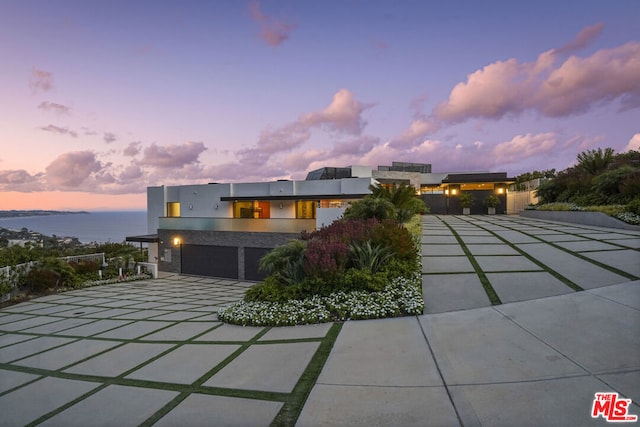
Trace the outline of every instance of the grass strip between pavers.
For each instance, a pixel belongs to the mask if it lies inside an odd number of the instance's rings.
[[[501,236],[494,233],[490,230],[486,228],[476,224],[476,226],[490,233],[494,236],[526,258],[543,269],[546,272],[550,274],[568,287],[577,292],[585,290],[580,286],[566,277],[552,269],[548,266],[518,247],[518,246],[510,242]],[[516,231],[538,240],[542,243],[548,244],[548,242],[542,240],[536,236],[524,232],[512,227],[503,226],[513,231]]]
[[[503,226],[511,230],[519,232],[537,240],[552,247],[560,250],[599,267],[632,280],[640,280],[640,277],[606,264],[590,258],[578,252],[572,251],[557,244],[556,242],[546,241],[535,235],[518,229],[513,227]],[[517,250],[537,264],[543,267],[547,271],[555,276],[562,281],[568,286],[577,291],[582,291],[584,289],[563,276],[550,269],[526,253],[520,250],[514,245],[497,235],[495,236],[500,239]],[[575,233],[568,233],[560,231],[562,234],[583,238],[585,237]],[[540,227],[538,228],[558,231],[545,227]],[[593,241],[600,241],[602,240],[586,238]],[[624,250],[630,250],[627,247],[620,247]],[[484,229],[484,227],[479,226],[479,227]],[[632,248],[631,250],[638,250]]]
[[[43,415],[37,419],[26,425],[26,427],[32,427],[37,425],[58,414],[79,402],[102,390],[108,386],[107,384],[102,384],[104,385],[99,386],[63,405],[54,410],[47,413]]]
[[[334,323],[319,346],[304,372],[299,379],[291,394],[271,424],[272,427],[294,426],[310,393],[318,378],[327,360],[342,327],[344,323]]]
[[[500,305],[502,303],[497,293],[486,276],[486,275],[460,236],[455,230],[454,228],[444,221],[443,222],[451,231],[458,242],[458,243],[469,260],[475,271],[492,305]]]

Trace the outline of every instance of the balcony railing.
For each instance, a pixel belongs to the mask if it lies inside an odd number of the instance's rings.
[[[306,230],[310,232],[316,229],[316,219],[308,219],[275,218],[265,219],[243,218],[216,218],[194,217],[161,217],[159,220],[159,229],[170,230],[224,231],[247,232],[299,233]]]

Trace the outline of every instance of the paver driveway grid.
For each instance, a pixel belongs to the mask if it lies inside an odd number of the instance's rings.
[[[422,284],[426,313],[420,316],[281,328],[257,328],[223,324],[216,319],[217,309],[240,299],[251,283],[220,279],[177,276],[77,290],[21,303],[0,309],[0,425],[146,425],[303,425],[414,425],[418,426],[606,425],[606,420],[589,416],[595,392],[614,391],[633,400],[629,413],[640,414],[640,238],[640,233],[504,216],[424,216],[422,235]]]
[[[252,283],[178,276],[85,289],[46,297],[0,309],[0,425],[18,426],[30,423],[46,425],[177,425],[268,425],[276,418],[286,425],[293,423],[321,368],[341,325],[316,325],[297,328],[261,328],[224,325],[215,316],[217,309],[239,299]]]

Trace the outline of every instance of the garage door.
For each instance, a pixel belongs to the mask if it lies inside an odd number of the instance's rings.
[[[181,261],[181,265],[182,273],[196,275],[236,279],[239,277],[238,270],[238,247],[205,245],[182,244]]]
[[[245,257],[244,261],[245,271],[245,279],[252,281],[262,281],[266,276],[266,274],[258,269],[260,257],[261,258],[272,249],[266,248],[261,248],[245,247],[244,250]]]

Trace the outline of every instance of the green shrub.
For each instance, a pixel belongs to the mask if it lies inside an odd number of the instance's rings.
[[[55,272],[51,270],[45,269],[40,269],[36,268],[29,271],[26,276],[25,281],[26,286],[33,292],[43,292],[49,289],[55,289],[58,285],[59,279]]]
[[[292,299],[298,299],[301,295],[301,288],[300,284],[296,285],[283,285],[275,276],[271,276],[264,279],[264,281],[254,285],[245,292],[244,301],[260,301],[283,302]]]
[[[389,279],[387,274],[381,273],[377,273],[365,268],[351,268],[345,272],[338,290],[349,291],[379,291],[389,284]]]
[[[259,262],[259,269],[275,277],[279,282],[291,285],[301,282],[304,278],[304,254],[307,246],[307,242],[303,240],[293,240],[285,244],[274,248],[261,258]]]
[[[461,192],[459,196],[459,201],[460,205],[464,208],[470,208],[473,206],[474,202],[474,198],[471,192]]]
[[[57,258],[45,258],[37,264],[26,274],[25,281],[25,285],[34,292],[41,292],[50,289],[56,289],[60,287],[75,287],[78,283],[78,279],[73,268],[64,261]]]
[[[636,197],[629,202],[626,207],[626,210],[637,215],[640,215],[640,197]]]
[[[387,260],[393,256],[393,253],[389,247],[381,244],[373,244],[368,240],[363,242],[355,242],[350,245],[349,249],[351,266],[356,269],[363,269],[375,274],[387,261]]]
[[[365,196],[363,199],[353,202],[349,208],[344,212],[343,216],[345,219],[356,220],[365,220],[373,218],[380,220],[391,219],[396,218],[397,214],[397,209],[389,200],[382,198],[369,196]]]
[[[485,207],[492,207],[494,208],[500,205],[500,199],[496,196],[492,194],[490,194],[484,198],[483,203]]]

